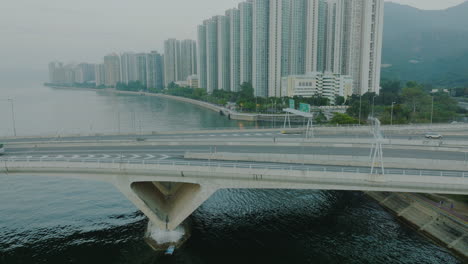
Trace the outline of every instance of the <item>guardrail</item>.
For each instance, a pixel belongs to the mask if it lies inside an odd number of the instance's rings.
[[[235,162],[225,163],[227,162],[205,161],[190,161],[176,160],[172,161],[164,160],[149,160],[127,159],[104,159],[94,158],[72,159],[64,157],[64,158],[26,158],[0,158],[0,165],[2,162],[4,167],[8,168],[6,163],[23,162],[33,163],[50,162],[88,163],[127,164],[158,165],[183,166],[193,166],[219,168],[257,169],[270,170],[292,171],[323,172],[351,173],[370,174],[372,169],[363,167],[351,167],[329,166],[279,164],[257,163]],[[428,176],[443,177],[464,178],[468,177],[468,172],[443,171],[423,170],[399,169],[389,169],[384,171],[386,175]],[[376,173],[374,174],[382,174],[381,169],[375,169]]]
[[[24,135],[20,137],[29,138],[51,138],[74,137],[103,136],[122,136],[129,135],[127,136],[155,135],[159,134],[170,133],[171,131],[159,131],[144,129],[132,128],[130,129],[125,129],[120,133],[114,132],[118,129],[95,131],[85,131],[81,129],[75,130],[76,131],[70,130],[68,132],[60,131],[42,133],[38,135]],[[459,129],[468,129],[468,123],[459,123],[455,124],[435,124],[399,125],[382,125],[382,131],[409,130],[425,130],[430,131],[434,130]],[[212,131],[250,131],[271,129],[276,130],[280,130],[284,129],[282,120],[278,120],[278,125],[262,125],[239,127],[212,127],[200,128],[194,131],[172,131],[174,133],[192,133]],[[366,125],[321,125],[317,126],[314,126],[314,129],[335,129],[339,130],[346,129],[351,130],[370,131],[371,127]],[[291,129],[305,129],[305,126],[292,126]],[[0,138],[12,138],[4,136]]]

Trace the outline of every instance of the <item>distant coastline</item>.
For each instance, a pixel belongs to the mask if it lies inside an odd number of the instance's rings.
[[[91,91],[102,91],[120,94],[136,95],[147,96],[160,97],[187,103],[202,107],[209,110],[219,113],[219,114],[227,117],[228,119],[242,121],[250,121],[279,122],[286,117],[284,114],[260,114],[242,113],[231,110],[224,107],[213,104],[206,102],[188,98],[178,96],[168,95],[160,93],[141,92],[127,91],[121,91],[114,88],[93,88],[70,86],[65,86],[50,84],[45,83],[45,86],[56,89],[84,90]],[[291,117],[292,123],[295,119]],[[302,118],[298,121],[302,122]]]

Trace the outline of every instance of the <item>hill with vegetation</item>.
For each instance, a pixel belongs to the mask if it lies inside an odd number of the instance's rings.
[[[388,2],[385,7],[385,14],[382,79],[387,79],[428,83],[441,87],[468,87],[468,1],[455,7],[444,10],[420,10],[412,7]]]

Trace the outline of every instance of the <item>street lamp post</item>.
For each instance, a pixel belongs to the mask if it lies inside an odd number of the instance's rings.
[[[392,102],[391,111],[391,127],[393,124],[393,116],[394,104],[397,102]]]
[[[375,100],[376,96],[375,94],[373,98],[372,113],[372,117],[375,117],[374,113],[375,114],[374,108],[375,110]]]
[[[359,108],[359,125],[361,125],[361,120],[362,106],[362,94],[360,94],[360,98],[359,105],[360,103]]]
[[[8,99],[8,100],[11,104],[11,110],[12,118],[13,130],[15,138],[17,136],[16,129],[14,109],[14,100],[12,99]]]
[[[434,108],[434,98],[432,95],[432,100],[431,115],[431,127],[433,123]]]

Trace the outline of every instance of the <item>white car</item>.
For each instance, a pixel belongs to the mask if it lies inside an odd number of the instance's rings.
[[[442,139],[443,137],[442,135],[437,133],[431,132],[425,134],[425,138],[430,139]]]

